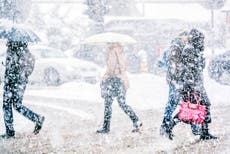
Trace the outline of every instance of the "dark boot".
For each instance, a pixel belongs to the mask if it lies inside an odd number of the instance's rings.
[[[141,127],[143,126],[142,122],[138,120],[139,121],[134,122],[133,124],[134,130],[133,128],[132,132],[139,132]]]
[[[35,135],[39,133],[42,128],[43,122],[44,124],[45,117],[43,116],[39,118],[38,123],[37,121],[33,132]]]
[[[174,134],[173,136],[172,131],[168,125],[161,125],[160,131],[160,135],[163,136],[167,137],[168,139],[173,140]]]
[[[1,135],[0,136],[1,139],[5,139],[14,138],[15,134],[15,132],[13,131],[6,131],[6,133]]]
[[[196,135],[201,135],[202,133],[202,124],[198,123],[190,123],[192,131],[193,134]]]
[[[173,140],[174,135],[173,135],[172,131],[175,126],[181,121],[178,117],[178,114],[176,114],[173,119],[174,120],[164,122],[161,126],[160,133],[160,135],[165,136],[171,140]]]
[[[103,127],[100,129],[96,131],[96,133],[100,133],[105,134],[110,132],[110,121],[104,121]]]
[[[173,140],[174,135],[173,135],[172,131],[173,127],[177,124],[174,120],[170,121],[169,121],[162,124],[160,130],[160,135],[163,136],[164,136],[170,139],[171,140]]]
[[[214,136],[209,133],[208,124],[203,123],[205,124],[202,125],[202,134],[200,136],[200,140],[207,140],[218,139],[218,137]]]

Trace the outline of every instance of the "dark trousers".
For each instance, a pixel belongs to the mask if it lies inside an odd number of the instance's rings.
[[[104,90],[102,97],[104,98],[105,102],[104,118],[104,122],[105,121],[109,122],[111,120],[112,112],[112,106],[113,98],[116,98],[118,102],[118,103],[121,108],[130,118],[133,122],[134,123],[138,121],[138,117],[137,116],[133,110],[130,106],[126,104],[126,93],[123,82],[122,83],[121,79],[114,77],[116,78],[112,78],[106,79],[107,80],[103,83],[102,90],[103,92]]]
[[[173,84],[169,84],[169,90],[168,101],[165,108],[164,113],[163,121],[162,122],[162,126],[164,126],[169,125],[173,118],[172,117],[174,111],[175,111],[179,101],[179,96],[178,91],[174,85]]]
[[[38,122],[40,117],[39,115],[35,113],[31,110],[23,105],[22,106],[23,96],[24,92],[26,88],[26,83],[5,83],[4,88],[3,101],[3,105],[4,121],[6,129],[6,133],[14,133],[13,119],[13,115],[12,106],[13,106],[15,110],[21,114],[26,117],[30,120],[34,122]]]

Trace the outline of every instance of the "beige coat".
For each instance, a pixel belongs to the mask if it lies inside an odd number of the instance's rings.
[[[107,54],[107,66],[106,71],[103,77],[103,79],[106,79],[110,77],[117,77],[121,79],[124,83],[126,90],[129,88],[129,82],[126,71],[126,58],[124,53],[123,48],[121,45],[117,44],[114,44],[110,46],[108,51]]]

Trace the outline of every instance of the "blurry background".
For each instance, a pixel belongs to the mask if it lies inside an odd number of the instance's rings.
[[[171,41],[180,31],[195,27],[203,31],[206,37],[206,47],[205,54],[209,60],[214,55],[226,50],[229,46],[230,35],[230,3],[225,0],[16,0],[0,0],[0,14],[1,18],[6,18],[29,25],[39,36],[42,41],[38,44],[59,50],[70,56],[92,62],[104,68],[105,63],[105,55],[106,47],[84,44],[84,39],[89,36],[98,33],[110,31],[127,34],[135,38],[138,42],[138,44],[126,46],[126,50],[128,65],[128,71],[134,73],[146,72],[159,74],[156,64],[158,60],[162,55],[163,51],[167,50]]]
[[[0,153],[126,153],[230,153],[230,136],[229,131],[230,125],[229,100],[230,82],[230,2],[226,0],[0,0],[0,33],[2,27],[10,22],[14,25],[21,24],[32,29],[42,41],[35,43],[29,43],[29,48],[36,58],[34,71],[29,78],[29,84],[25,93],[23,104],[28,105],[32,109],[46,117],[44,128],[38,136],[31,135],[34,125],[24,119],[19,114],[15,114],[15,120],[16,138],[8,141],[0,140]],[[210,127],[213,134],[221,138],[217,141],[203,142],[197,142],[198,135],[194,137],[190,131],[190,126],[183,124],[177,127],[175,133],[175,140],[172,142],[162,138],[159,134],[160,126],[165,105],[168,99],[168,87],[165,77],[168,62],[164,61],[165,53],[168,49],[171,41],[180,31],[194,27],[200,29],[205,35],[205,56],[207,61],[204,73],[204,83],[210,100],[212,104],[212,115],[213,121]],[[117,32],[130,35],[138,41],[133,45],[125,45],[125,51],[128,63],[128,76],[130,80],[130,87],[127,93],[127,102],[137,112],[144,124],[143,133],[131,133],[131,123],[127,122],[128,117],[124,116],[117,103],[113,103],[113,120],[110,134],[106,136],[96,135],[95,130],[101,126],[104,110],[104,106],[100,91],[100,77],[105,69],[106,46],[97,46],[84,43],[85,38],[95,34],[110,31]],[[6,40],[0,39],[0,62],[4,64],[6,52]],[[4,133],[5,129],[3,123],[3,115],[0,111],[0,132]],[[2,81],[4,74],[4,66],[0,64],[0,80]],[[1,96],[4,88],[0,88]]]

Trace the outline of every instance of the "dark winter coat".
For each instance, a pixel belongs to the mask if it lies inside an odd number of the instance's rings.
[[[205,67],[205,59],[203,54],[204,48],[204,34],[195,29],[192,29],[189,34],[189,41],[185,46],[179,56],[181,58],[177,61],[179,61],[179,64],[180,68],[177,68],[180,70],[179,74],[178,83],[184,87],[188,87],[188,86],[194,89],[199,89],[198,87],[202,85],[203,85],[203,70]]]
[[[33,56],[30,52],[27,47],[27,43],[21,42],[15,42],[9,41],[7,44],[8,49],[7,50],[6,60],[5,65],[6,66],[5,71],[5,82],[8,83],[12,83],[23,82],[27,83],[28,81],[28,77],[32,72],[34,67],[35,61],[34,57]]]
[[[191,44],[187,44],[184,48],[182,52],[181,52],[179,64],[180,68],[178,69],[180,70],[179,74],[178,83],[181,84],[186,85],[190,85],[194,87],[198,86],[203,83],[203,70],[205,66],[205,60],[203,56],[203,51],[198,50],[200,49],[195,49]]]
[[[168,59],[169,60],[168,63],[167,77],[166,78],[168,83],[173,84],[177,84],[179,80],[180,76],[179,72],[180,73],[181,72],[180,70],[181,66],[180,68],[181,63],[180,62],[181,56],[180,56],[182,51],[185,46],[185,42],[180,38],[179,37],[174,39],[173,39],[171,43],[170,48]]]
[[[190,97],[192,100],[192,102],[196,102],[193,94],[196,92],[199,98],[201,104],[206,105],[206,110],[208,115],[210,115],[209,106],[210,106],[210,102],[209,100],[203,84],[203,71],[205,67],[204,48],[204,35],[198,31],[196,30],[191,30],[192,35],[189,41],[189,42],[184,48],[180,55],[180,58],[178,66],[180,66],[181,67],[177,69],[180,70],[178,80],[179,87],[181,87],[180,92],[185,100],[189,99],[188,98],[187,96],[188,92],[189,92],[191,96]],[[208,116],[209,118],[210,119],[210,116]]]

